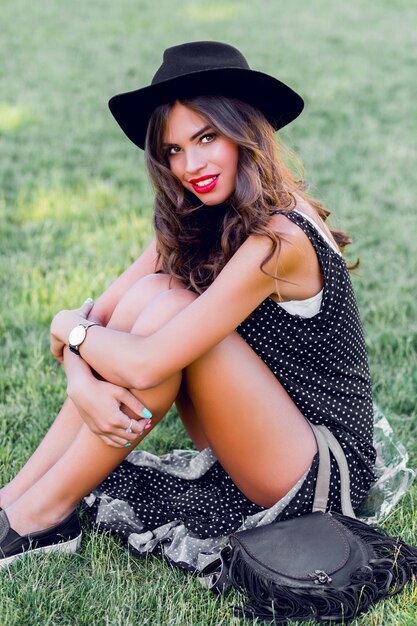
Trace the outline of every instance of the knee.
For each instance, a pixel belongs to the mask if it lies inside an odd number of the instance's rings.
[[[173,288],[178,289],[183,286],[180,282],[166,274],[150,274],[140,279],[130,287],[120,299],[115,308],[108,325],[113,328],[121,330],[130,330],[138,316],[152,299],[165,291]]]
[[[153,294],[174,288],[185,288],[179,280],[165,273],[152,273],[154,274],[149,274],[141,278],[135,283],[131,289],[138,289],[146,293]]]
[[[147,305],[138,317],[132,328],[133,333],[146,336],[151,334],[160,328],[167,322],[196,299],[197,295],[183,288],[173,288],[162,292],[156,295]]]
[[[166,274],[155,274],[157,273],[144,276],[135,283],[130,288],[121,299],[119,304],[123,305],[135,303],[140,303],[136,306],[144,306],[152,299],[164,291],[182,286],[180,282]]]

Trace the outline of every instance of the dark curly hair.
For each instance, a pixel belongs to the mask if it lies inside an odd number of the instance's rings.
[[[300,196],[311,204],[324,221],[330,214],[318,201],[308,195],[301,175],[298,180],[283,158],[291,158],[298,171],[302,173],[302,166],[292,153],[276,141],[274,129],[259,110],[239,100],[221,96],[201,96],[179,102],[203,118],[215,131],[238,145],[238,170],[235,190],[227,202],[220,206],[210,207],[200,203],[196,197],[186,190],[170,170],[167,153],[163,145],[168,116],[175,103],[161,105],[154,111],[148,127],[145,150],[147,166],[155,192],[154,223],[159,261],[162,271],[181,280],[190,289],[199,294],[208,288],[228,261],[250,234],[266,235],[271,241],[271,251],[261,264],[261,270],[280,247],[280,237],[267,225],[274,210],[281,209],[289,212],[297,205],[296,196]],[[343,231],[331,230],[332,234],[341,250],[351,241]]]

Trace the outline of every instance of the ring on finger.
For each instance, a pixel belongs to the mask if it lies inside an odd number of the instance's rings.
[[[130,422],[128,428],[126,429],[126,433],[132,433],[132,428],[133,420],[131,417]]]

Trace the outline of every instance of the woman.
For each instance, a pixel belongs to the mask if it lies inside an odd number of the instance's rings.
[[[92,522],[118,533],[139,553],[161,550],[173,563],[198,571],[217,551],[225,535],[240,527],[311,512],[318,459],[315,436],[310,424],[325,424],[340,441],[349,463],[352,505],[357,508],[373,481],[372,404],[368,365],[356,303],[341,250],[349,240],[344,233],[329,230],[324,221],[328,213],[296,181],[277,150],[274,132],[297,117],[304,106],[301,97],[272,76],[251,70],[239,50],[219,42],[196,42],[169,48],[150,86],[111,98],[110,109],[129,139],[146,151],[147,164],[156,193],[154,219],[156,238],[144,253],[94,304],[88,299],[80,309],[58,313],[51,324],[51,349],[55,357],[63,362],[68,381],[68,399],[38,449],[14,480],[0,491],[0,563],[8,564],[29,550],[76,550],[82,533],[75,508],[85,495]],[[159,422],[175,402],[187,432],[200,453],[191,456],[169,455],[159,458],[138,451],[122,462]],[[340,511],[339,472],[333,461],[329,507]]]

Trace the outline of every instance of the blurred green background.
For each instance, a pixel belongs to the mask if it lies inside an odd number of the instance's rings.
[[[253,68],[273,74],[302,94],[307,105],[301,117],[281,133],[282,140],[301,156],[311,191],[331,212],[331,224],[348,230],[354,242],[347,250],[349,260],[362,259],[353,279],[364,324],[376,400],[410,453],[412,466],[417,464],[416,421],[417,374],[416,261],[415,253],[417,176],[416,5],[410,0],[385,0],[375,3],[316,0],[301,5],[280,0],[155,2],[149,0],[53,1],[3,0],[1,11],[0,68],[0,282],[2,313],[0,317],[0,479],[2,484],[18,470],[39,441],[65,397],[64,374],[48,353],[48,330],[51,317],[61,308],[78,306],[88,296],[96,297],[139,254],[151,236],[152,195],[144,167],[142,153],[121,133],[106,105],[113,94],[148,84],[166,47],[191,40],[220,40],[238,46]],[[202,591],[196,581],[154,560],[146,563],[128,556],[123,548],[109,538],[88,533],[81,552],[71,559],[29,559],[0,577],[0,623],[8,624],[172,624],[183,626],[237,624],[229,605],[240,600],[233,595],[219,601]],[[376,608],[356,624],[415,624],[416,596],[412,591]],[[145,441],[148,450],[159,453],[178,447],[191,447],[173,414]],[[390,530],[416,542],[414,486],[390,520]]]

